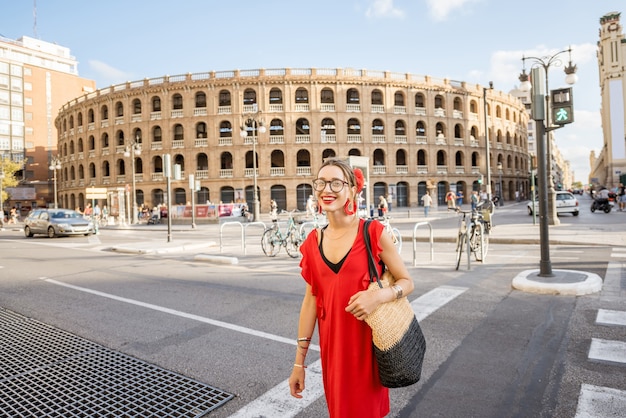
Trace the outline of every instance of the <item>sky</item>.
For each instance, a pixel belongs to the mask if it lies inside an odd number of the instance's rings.
[[[487,86],[493,80],[495,90],[509,92],[518,86],[523,56],[546,57],[572,46],[572,62],[578,66],[578,81],[574,86],[575,122],[555,132],[556,142],[565,159],[569,160],[577,181],[588,182],[590,151],[599,153],[602,147],[598,69],[596,54],[600,18],[609,12],[622,12],[621,25],[626,26],[626,2],[622,0],[527,0],[522,2],[507,0],[224,0],[132,1],[111,0],[95,2],[80,0],[0,0],[0,36],[11,39],[29,36],[68,47],[79,62],[79,76],[97,81],[97,88],[147,78],[200,72],[273,68],[348,68],[388,71],[444,78]],[[553,65],[549,73],[549,89],[566,87],[563,69],[569,59],[567,54],[561,54],[563,66]]]

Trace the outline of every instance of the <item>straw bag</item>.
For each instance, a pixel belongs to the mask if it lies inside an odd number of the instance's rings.
[[[374,352],[378,365],[380,378],[382,385],[389,388],[397,388],[412,385],[420,380],[423,361],[426,349],[426,343],[424,335],[407,298],[403,297],[390,302],[380,304],[375,311],[368,315],[364,321],[372,328]],[[385,270],[384,265],[382,279],[379,275],[372,252],[368,230],[370,219],[364,223],[364,239],[368,254],[368,262],[370,273],[370,284],[367,291],[376,291],[393,285],[395,281],[390,272]]]

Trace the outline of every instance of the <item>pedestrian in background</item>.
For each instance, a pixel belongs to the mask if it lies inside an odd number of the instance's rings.
[[[429,217],[429,211],[433,201],[431,196],[429,196],[431,195],[427,193],[423,195],[421,199],[423,203],[424,209],[424,213],[425,217]]]
[[[624,211],[624,210],[626,206],[626,192],[623,183],[619,183],[618,189],[617,191],[619,206],[619,211]]]
[[[381,259],[396,279],[395,286],[374,291],[367,291],[370,282],[367,250],[365,246],[363,231],[364,220],[358,216],[357,196],[364,184],[363,174],[357,169],[356,174],[344,160],[332,158],[323,163],[313,184],[318,204],[326,213],[328,223],[325,228],[312,230],[300,248],[302,254],[301,273],[307,284],[300,311],[295,360],[289,382],[290,392],[293,397],[300,398],[305,386],[306,355],[317,323],[324,389],[330,418],[358,417],[363,418],[378,418],[386,416],[390,410],[388,389],[381,384],[374,352],[371,329],[363,319],[383,303],[388,302],[413,292],[414,284],[403,261],[394,246],[390,235],[384,232],[384,226],[376,219],[367,228],[376,267],[381,271]]]
[[[447,203],[448,209],[448,210],[455,209],[455,206],[456,194],[452,191],[451,190],[447,192],[445,199]]]

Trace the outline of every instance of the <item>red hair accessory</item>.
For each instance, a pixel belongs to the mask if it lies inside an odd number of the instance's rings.
[[[364,176],[362,172],[359,168],[355,168],[354,171],[355,178],[356,182],[356,192],[358,193],[362,191],[364,184]]]

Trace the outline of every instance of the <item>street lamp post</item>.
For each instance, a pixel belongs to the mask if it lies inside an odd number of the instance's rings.
[[[53,181],[54,203],[54,209],[58,208],[57,185],[57,171],[61,169],[61,162],[59,158],[57,157],[53,157],[50,164],[49,169],[53,171]]]
[[[519,78],[521,82],[520,90],[525,91],[531,91],[531,108],[532,118],[536,123],[538,190],[538,201],[540,228],[540,268],[539,277],[553,277],[549,248],[549,224],[558,225],[558,219],[556,215],[555,194],[554,185],[548,167],[551,163],[550,142],[547,137],[548,133],[558,127],[552,127],[550,121],[548,71],[551,65],[559,66],[561,62],[557,57],[566,52],[570,53],[569,65],[565,69],[567,84],[574,84],[576,80],[576,66],[571,64],[571,48],[559,52],[551,56],[543,57],[522,57],[523,65],[526,59],[530,59],[534,62],[529,82],[529,77],[524,68]]]
[[[499,173],[499,185],[498,200],[498,204],[499,206],[503,206],[503,195],[504,197],[503,188],[502,178],[503,170],[503,166],[502,162],[498,162],[497,164],[497,168]]]
[[[132,196],[131,201],[132,209],[132,223],[135,224],[138,222],[137,214],[136,195],[136,187],[135,158],[141,154],[141,146],[139,140],[139,135],[137,135],[134,142],[126,147],[124,154],[125,157],[131,157],[132,186]]]
[[[242,138],[248,137],[247,126],[250,126],[252,133],[253,157],[252,155],[253,165],[253,185],[254,189],[253,194],[253,209],[254,221],[258,221],[260,217],[260,212],[257,179],[257,156],[256,152],[257,132],[264,133],[266,129],[262,120],[259,120],[259,116],[260,112],[255,104],[255,112],[243,116],[246,118],[243,126],[241,126],[240,134]]]
[[[566,76],[565,80],[567,84],[571,85],[575,84],[577,80],[576,71],[576,65],[573,65],[571,59],[571,47],[550,56],[536,57],[522,57],[523,69],[518,79],[522,82],[520,88],[523,91],[530,91],[531,85],[528,76],[525,71],[525,66],[526,60],[531,60],[533,74],[538,73],[535,69],[542,68],[545,78],[545,88],[538,83],[533,82],[532,87],[541,91],[536,91],[531,94],[531,101],[533,104],[533,119],[536,121],[542,120],[544,131],[542,135],[537,134],[537,141],[545,141],[545,156],[539,154],[539,158],[543,157],[546,158],[546,185],[548,193],[548,207],[547,218],[549,225],[560,225],[556,211],[556,194],[554,180],[554,176],[552,170],[552,144],[550,132],[559,127],[552,127],[552,122],[550,119],[550,106],[549,73],[550,67],[557,67],[562,65],[560,54],[569,53],[569,63],[564,69]],[[542,101],[546,103],[541,115],[535,115],[541,110],[537,108],[537,101]]]
[[[3,206],[4,202],[3,193],[3,181],[5,177],[3,163],[1,155],[0,157],[0,218],[0,227],[4,226],[3,225],[4,219],[4,210]]]
[[[492,198],[491,183],[491,171],[490,152],[489,131],[487,113],[488,106],[487,101],[487,91],[493,89],[493,83],[491,80],[489,83],[489,88],[484,87],[483,90],[484,119],[485,137],[486,159],[486,172],[487,176],[486,181],[486,188],[487,198],[490,203]]]

